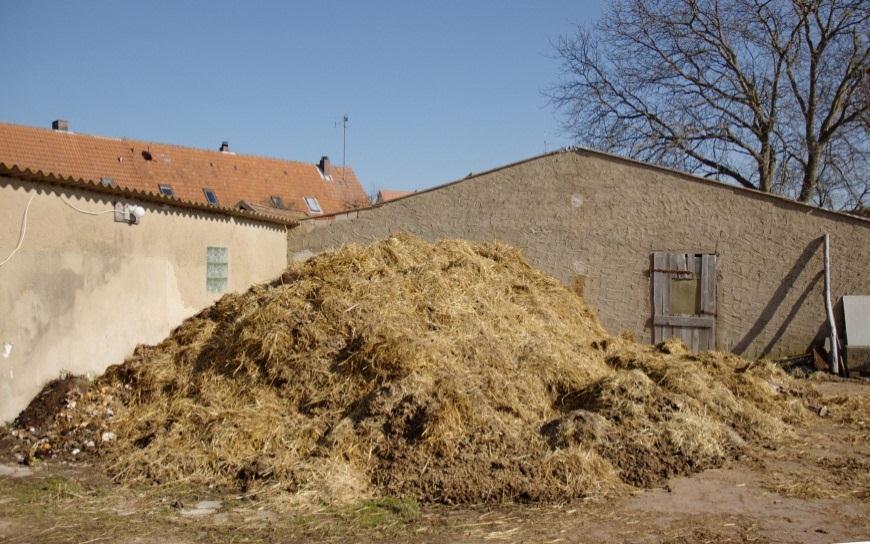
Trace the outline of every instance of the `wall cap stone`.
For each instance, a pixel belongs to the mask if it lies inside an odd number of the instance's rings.
[[[701,183],[711,187],[728,190],[743,196],[765,199],[777,203],[795,207],[809,213],[815,212],[837,219],[855,222],[870,228],[870,219],[845,212],[831,210],[798,201],[781,195],[729,184],[695,175],[675,169],[587,147],[571,146],[519,160],[476,173],[472,173],[461,179],[424,189],[387,201],[349,211],[344,211],[301,219],[300,223],[333,221],[339,218],[350,219],[362,212],[398,203],[406,199],[413,198],[427,193],[444,189],[460,183],[471,181],[477,178],[526,163],[563,154],[571,153],[582,156],[590,156],[628,164],[674,175],[691,182]]]

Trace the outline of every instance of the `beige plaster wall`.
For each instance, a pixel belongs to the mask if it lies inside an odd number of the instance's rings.
[[[802,353],[825,332],[824,320],[821,235],[831,234],[834,301],[846,294],[870,294],[870,221],[835,214],[632,162],[585,151],[571,151],[544,156],[366,210],[348,213],[331,220],[307,221],[289,232],[289,257],[298,259],[349,242],[365,242],[403,231],[415,233],[431,240],[452,237],[484,241],[497,239],[521,248],[528,261],[570,284],[578,276],[585,276],[585,297],[596,306],[604,324],[611,332],[633,331],[640,340],[651,341],[651,315],[650,256],[653,251],[706,251],[719,253],[717,292],[717,347],[750,356],[774,356]]]
[[[23,212],[32,195],[23,248],[0,270],[0,353],[5,342],[14,344],[9,358],[0,357],[0,421],[13,419],[45,383],[63,372],[100,374],[108,365],[122,362],[138,343],[158,343],[179,323],[221,296],[206,292],[206,246],[221,246],[229,248],[229,291],[243,291],[252,284],[275,278],[286,265],[286,228],[280,226],[141,202],[147,213],[137,226],[114,222],[114,214],[86,215],[66,206],[62,199],[85,211],[112,210],[114,197],[0,177],[0,262],[17,244]]]

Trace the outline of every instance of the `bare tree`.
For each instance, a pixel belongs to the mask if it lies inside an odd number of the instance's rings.
[[[617,0],[593,27],[579,27],[574,35],[560,38],[554,47],[561,62],[560,79],[546,93],[564,117],[565,126],[580,143],[765,191],[774,191],[830,207],[857,209],[867,205],[870,150],[870,82],[870,4],[864,0]]]

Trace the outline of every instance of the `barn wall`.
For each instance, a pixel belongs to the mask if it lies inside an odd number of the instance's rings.
[[[579,276],[584,277],[586,298],[597,307],[603,324],[612,332],[631,331],[641,340],[651,341],[650,253],[654,251],[705,251],[719,254],[717,290],[718,306],[716,341],[718,348],[754,357],[803,353],[810,343],[823,337],[824,321],[821,236],[826,232],[831,235],[835,301],[845,294],[870,293],[870,221],[832,213],[633,162],[586,151],[573,151],[547,155],[369,209],[309,222],[289,232],[289,258],[297,259],[350,242],[366,242],[399,232],[412,232],[432,241],[447,237],[484,241],[497,239],[519,247],[530,262],[570,284]]]
[[[138,343],[158,343],[179,323],[221,296],[206,292],[206,246],[220,246],[229,248],[229,291],[241,291],[252,284],[276,277],[286,265],[286,228],[214,214],[140,202],[147,212],[138,226],[115,222],[113,214],[88,215],[74,210],[61,201],[61,197],[74,206],[87,211],[112,210],[113,199],[103,195],[0,177],[0,261],[4,260],[18,242],[23,213],[31,196],[24,241],[19,252],[0,268],[0,353],[5,342],[13,345],[10,357],[0,357],[0,422],[13,419],[46,382],[65,372],[98,374],[109,365],[122,362]]]

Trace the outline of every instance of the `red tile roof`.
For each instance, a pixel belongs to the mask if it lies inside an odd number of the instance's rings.
[[[117,186],[157,194],[159,185],[171,185],[175,198],[208,204],[203,189],[208,188],[215,192],[220,206],[236,207],[242,200],[262,208],[272,207],[271,196],[280,196],[286,209],[310,215],[304,197],[315,197],[324,213],[340,212],[367,203],[365,192],[352,169],[343,170],[339,167],[331,166],[331,180],[323,178],[316,164],[185,147],[174,145],[103,137],[0,123],[0,162],[8,167],[62,177],[97,181],[109,177]]]
[[[255,213],[269,215],[275,217],[280,217],[289,220],[297,220],[304,219],[310,215],[307,213],[290,209],[281,209],[277,208],[271,204],[267,205],[259,204],[246,201],[241,201],[237,208]]]
[[[376,203],[380,203],[389,201],[397,199],[414,193],[413,191],[407,191],[393,190],[383,189],[378,191]]]

